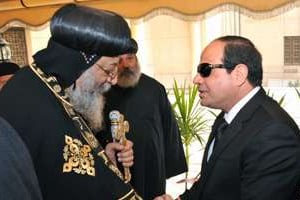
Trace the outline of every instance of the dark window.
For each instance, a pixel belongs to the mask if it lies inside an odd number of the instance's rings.
[[[300,65],[300,36],[285,36],[284,39],[284,65]]]

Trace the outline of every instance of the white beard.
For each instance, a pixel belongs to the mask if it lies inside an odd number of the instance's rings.
[[[88,123],[91,129],[96,132],[100,131],[103,127],[103,112],[105,101],[103,94],[105,92],[110,88],[110,84],[106,83],[100,86],[96,86],[94,76],[87,73],[82,75],[87,76],[82,83],[81,87],[75,87],[75,89],[73,84],[65,90],[66,94],[69,98],[71,103],[76,111],[80,113]]]

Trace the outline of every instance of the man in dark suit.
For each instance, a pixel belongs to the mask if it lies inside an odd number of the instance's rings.
[[[0,117],[0,164],[1,168],[0,179],[0,199],[4,199],[17,200],[21,199],[26,200],[31,200],[35,199],[38,200],[42,199],[40,190],[37,178],[30,154],[23,141],[17,133],[4,119]]]
[[[271,98],[267,96],[261,85],[263,73],[261,55],[251,41],[245,38],[237,36],[224,36],[213,41],[204,49],[194,82],[198,87],[201,105],[222,110],[215,121],[204,154],[200,179],[188,190],[177,198],[183,200],[270,200],[289,200],[296,199],[296,192],[300,177],[300,144],[299,129],[291,117]],[[219,125],[225,119],[228,125],[223,131],[217,132]],[[167,194],[155,199],[172,199]]]

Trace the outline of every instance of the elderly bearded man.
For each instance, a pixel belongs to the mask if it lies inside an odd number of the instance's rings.
[[[103,105],[102,93],[108,90],[110,86],[116,83],[117,65],[119,61],[118,55],[126,53],[130,46],[130,40],[131,34],[128,25],[124,19],[115,13],[72,4],[68,4],[59,9],[52,18],[50,23],[51,37],[46,48],[38,52],[33,57],[35,62],[31,66],[22,68],[7,84],[0,96],[0,115],[8,121],[17,131],[28,148],[33,161],[43,198],[47,200],[60,199],[70,200],[97,199],[138,199],[139,197],[131,186],[123,181],[123,176],[115,165],[115,152],[117,152],[118,160],[122,162],[124,166],[131,166],[133,162],[132,142],[128,142],[126,147],[115,143],[108,144],[104,150],[95,137],[92,131],[100,131],[102,124],[102,113],[98,111]]]

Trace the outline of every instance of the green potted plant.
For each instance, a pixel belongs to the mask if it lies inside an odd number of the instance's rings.
[[[192,86],[184,84],[182,87],[178,87],[176,80],[174,80],[173,90],[172,91],[174,95],[175,101],[172,105],[174,112],[179,128],[181,135],[182,140],[185,150],[186,161],[189,167],[190,150],[190,146],[194,141],[198,141],[203,147],[205,141],[201,135],[207,130],[207,119],[205,119],[205,110],[200,104],[200,100],[197,95],[198,93],[197,86]],[[187,185],[188,171],[185,176],[185,186],[187,189]]]
[[[285,94],[282,96],[281,96],[279,100],[276,100],[280,106],[283,106],[283,103],[285,99]],[[272,92],[271,94],[270,88],[266,93],[267,95],[271,97],[275,100],[274,98],[274,94]]]

